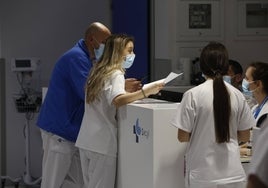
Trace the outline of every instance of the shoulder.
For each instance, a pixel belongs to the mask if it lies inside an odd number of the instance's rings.
[[[194,87],[191,89],[187,90],[184,94],[185,95],[199,95],[199,96],[203,94],[201,93],[206,93],[212,91],[212,87],[213,85],[212,80],[207,80],[207,81],[199,85]]]
[[[119,70],[115,70],[111,75],[111,78],[115,78],[119,76],[122,77],[123,76],[124,78],[124,73],[123,72]]]

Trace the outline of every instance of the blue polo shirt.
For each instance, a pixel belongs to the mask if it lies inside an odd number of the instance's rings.
[[[75,142],[77,138],[81,124],[84,112],[85,84],[89,71],[92,66],[92,64],[89,57],[89,53],[85,43],[84,39],[80,39],[76,45],[60,57],[56,63],[52,74],[47,93],[43,104],[42,104],[37,122],[37,126],[44,130],[57,135],[66,139],[70,141]]]

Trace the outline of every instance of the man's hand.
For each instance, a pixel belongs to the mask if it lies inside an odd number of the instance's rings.
[[[125,90],[128,92],[134,92],[141,89],[142,87],[141,81],[138,80],[134,78],[127,78],[129,79],[125,79]]]

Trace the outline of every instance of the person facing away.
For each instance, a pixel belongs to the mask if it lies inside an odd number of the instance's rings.
[[[212,42],[203,48],[200,58],[200,66],[201,70],[206,77],[205,82],[185,92],[181,102],[178,106],[177,112],[171,122],[174,126],[178,128],[178,140],[181,142],[188,142],[185,157],[185,186],[192,188],[241,187],[245,186],[246,176],[240,160],[239,141],[248,141],[251,127],[255,124],[254,118],[248,106],[242,93],[231,85],[223,81],[223,76],[228,72],[228,54],[227,50],[223,44],[216,42]]]
[[[82,173],[78,148],[74,145],[80,128],[84,112],[84,100],[85,96],[84,91],[84,87],[88,73],[91,68],[93,63],[97,62],[103,51],[107,37],[111,35],[110,30],[104,25],[98,22],[94,22],[86,29],[84,37],[77,42],[74,46],[60,57],[56,63],[52,73],[47,93],[43,103],[41,107],[39,116],[37,122],[37,126],[41,129],[41,133],[43,144],[43,148],[42,177],[41,188],[65,188],[69,187],[71,188],[82,187],[83,184]],[[127,88],[132,88],[137,86],[138,82],[131,82]]]
[[[139,99],[142,99],[152,94],[158,93],[162,88],[164,84],[155,84],[149,87],[131,93],[125,92],[124,81],[124,77],[125,69],[130,68],[135,58],[134,50],[134,42],[133,38],[123,34],[109,36],[106,43],[103,55],[98,63],[94,65],[90,72],[85,88],[86,92],[85,111],[80,131],[75,145],[80,149],[81,163],[85,185],[86,188],[113,188],[115,182],[117,150],[117,129],[118,125],[117,116],[117,109],[122,106]]]

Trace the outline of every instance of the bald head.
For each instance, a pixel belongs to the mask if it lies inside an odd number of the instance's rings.
[[[111,34],[110,30],[104,25],[102,23],[98,22],[94,22],[90,24],[85,33],[85,38],[86,40],[88,36],[96,35],[100,34],[104,34],[110,36]]]
[[[101,43],[105,44],[106,40],[111,34],[110,30],[104,25],[102,23],[98,22],[92,22],[94,23],[90,24],[85,33],[85,42],[89,52],[91,60],[95,58],[94,49],[98,49]]]

